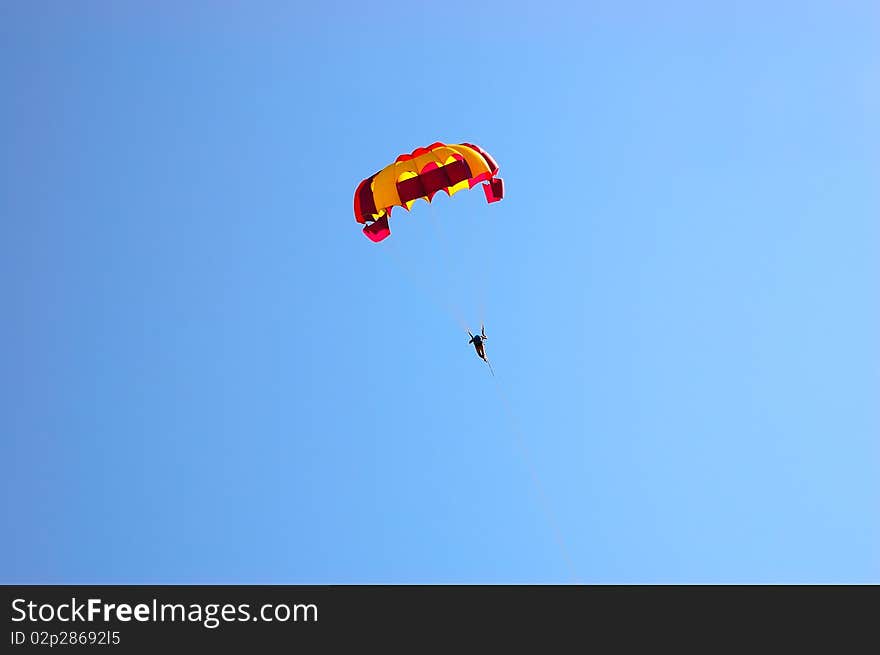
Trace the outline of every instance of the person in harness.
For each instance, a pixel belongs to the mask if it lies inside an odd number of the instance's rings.
[[[481,325],[481,331],[479,335],[473,335],[468,329],[468,334],[470,338],[468,344],[473,344],[477,355],[485,362],[489,365],[490,370],[494,376],[494,374],[490,362],[486,356],[484,342],[488,338],[485,334],[485,330],[483,325]]]

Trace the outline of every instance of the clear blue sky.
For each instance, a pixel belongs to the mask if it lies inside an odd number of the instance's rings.
[[[311,3],[3,2],[0,6],[0,356],[0,484],[3,488],[0,581],[8,583],[199,583],[880,582],[880,54],[880,11],[876,2],[339,3]],[[363,238],[351,212],[355,185],[399,154],[435,141],[479,143],[499,161],[507,197],[490,207],[479,189],[392,215],[392,238],[378,246]],[[456,313],[473,328],[485,317],[495,379],[468,346]]]

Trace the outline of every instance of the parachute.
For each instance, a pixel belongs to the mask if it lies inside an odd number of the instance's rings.
[[[402,154],[392,163],[359,183],[354,194],[354,213],[356,221],[364,226],[362,231],[372,242],[381,242],[390,236],[389,218],[394,207],[399,206],[409,211],[417,200],[423,199],[430,204],[437,192],[444,191],[450,196],[464,189],[471,189],[482,181],[487,203],[497,202],[504,197],[504,186],[501,178],[496,177],[499,167],[493,158],[478,146],[467,143],[446,145],[440,141],[426,147],[415,149],[412,153]],[[450,311],[468,334],[477,354],[488,366],[503,406],[507,413],[514,436],[530,469],[532,479],[541,500],[545,501],[537,468],[533,465],[526,441],[517,420],[513,402],[509,400],[503,388],[503,381],[497,377],[482,345],[486,337],[482,319],[479,336],[471,333],[462,311]],[[576,581],[575,569],[566,547],[564,536],[549,508],[543,503],[539,504],[546,512],[550,527],[555,530],[562,557],[569,565]],[[430,284],[423,288],[434,301],[440,300],[432,291],[456,296],[453,281],[456,276],[446,274],[433,290]],[[483,294],[486,273],[481,265],[479,280],[472,282],[468,279],[467,289],[475,288],[478,294]],[[449,310],[460,310],[456,302],[437,302]],[[462,264],[462,257],[449,258],[450,263]],[[392,245],[385,250],[391,255],[397,249]],[[482,249],[470,253],[483,257]],[[474,266],[467,266],[464,270],[474,271]],[[480,316],[485,312],[480,302]],[[415,282],[419,276],[412,275]]]
[[[448,145],[441,142],[436,142],[424,148],[418,148],[409,154],[401,154],[394,162],[361,182],[356,189],[354,197],[354,214],[357,222],[365,225],[363,232],[372,242],[379,242],[391,235],[388,221],[393,207],[400,206],[409,211],[415,202],[421,198],[429,202],[437,192],[444,191],[450,196],[464,189],[471,189],[482,181],[487,202],[492,203],[502,199],[504,193],[503,180],[497,177],[498,165],[492,157],[478,146],[466,143]]]

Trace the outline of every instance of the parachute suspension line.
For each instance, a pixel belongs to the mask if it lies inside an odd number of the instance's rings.
[[[440,227],[440,219],[436,217],[433,202],[429,202],[429,213],[428,222],[436,237],[436,241],[442,242],[440,248],[442,252],[441,259],[444,261],[442,265],[445,270],[445,274],[448,280],[454,279],[452,266],[453,260],[451,253],[451,247],[446,237],[445,230]],[[459,316],[461,317],[465,314],[461,309],[461,305],[450,300],[450,304],[454,305]],[[467,321],[459,321],[463,324],[465,331],[471,332]],[[453,293],[457,292],[453,287]]]
[[[490,211],[484,215],[480,213],[475,230],[479,238],[480,277],[478,294],[479,312],[481,323],[485,322],[487,318],[487,311],[492,309],[492,302],[499,287],[498,283],[501,278],[499,267],[498,251],[500,246],[496,238],[495,229],[499,213]]]
[[[410,280],[414,287],[424,296],[432,301],[438,309],[447,315],[463,329],[467,331],[467,326],[457,308],[441,299],[438,293],[432,289],[409,270],[403,259],[392,244],[388,244],[387,249],[391,255],[390,259],[394,264],[401,276]]]
[[[497,376],[494,376],[495,386],[500,401],[506,412],[508,421],[515,438],[514,440],[527,467],[538,496],[539,503],[547,521],[551,527],[562,558],[569,570],[569,573],[574,584],[581,584],[577,575],[573,560],[568,549],[564,535],[551,509],[549,498],[542,483],[532,456],[510,400]]]
[[[491,271],[488,270],[487,262],[482,256],[486,254],[484,250],[477,261],[467,261],[472,267],[471,271],[465,271],[465,280],[470,275],[478,275],[474,282],[478,288],[477,293],[468,292],[469,311],[477,311],[480,326],[485,325],[486,319],[486,291],[487,277]],[[442,242],[442,246],[445,251],[445,257],[448,264],[453,261],[451,241],[448,235],[448,231],[443,223],[442,219],[435,215],[432,201],[430,205],[430,222],[438,240]],[[465,229],[469,229],[471,234],[479,234],[478,226],[467,225]],[[474,284],[465,284],[469,291]],[[480,243],[481,249],[484,244]]]
[[[484,325],[486,321],[486,300],[487,292],[486,288],[491,284],[492,273],[494,261],[493,253],[486,253],[484,250],[483,255],[488,255],[491,261],[487,262],[485,257],[481,260],[480,273],[480,278],[478,281],[478,314],[481,325]]]

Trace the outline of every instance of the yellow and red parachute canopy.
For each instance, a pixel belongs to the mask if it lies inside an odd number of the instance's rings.
[[[491,203],[503,199],[503,180],[495,177],[498,171],[498,165],[488,153],[473,144],[446,144],[437,142],[425,148],[418,148],[409,154],[402,154],[392,163],[360,183],[354,194],[354,212],[357,222],[365,224],[363,231],[373,242],[378,242],[390,236],[389,219],[393,206],[401,206],[409,210],[417,199],[423,198],[429,202],[438,191],[444,191],[450,196],[463,189],[470,189],[482,181],[487,202]]]

